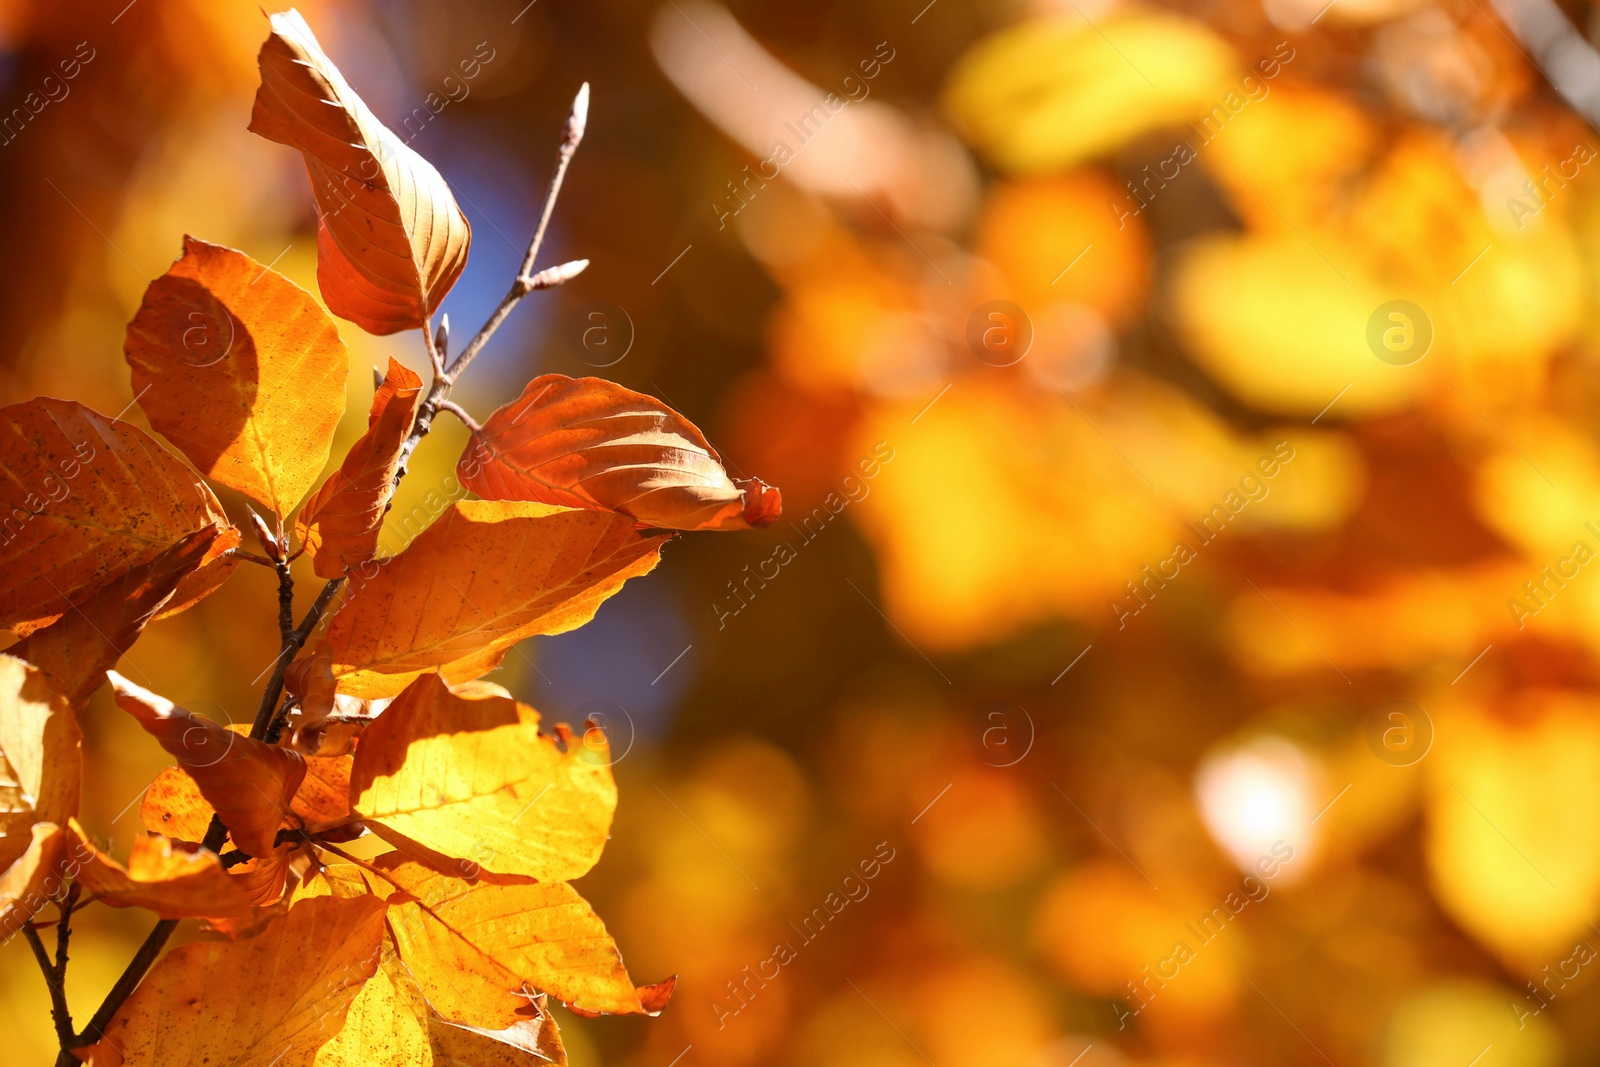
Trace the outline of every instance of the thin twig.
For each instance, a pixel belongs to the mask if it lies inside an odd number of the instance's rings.
[[[157,923],[82,1032],[72,1039],[72,1048],[97,1043],[104,1035],[104,1029],[144,976],[177,926],[179,920],[162,920]],[[55,1067],[81,1067],[81,1063],[69,1048],[63,1048],[57,1058]]]
[[[481,431],[482,427],[474,418],[459,405],[447,399],[440,399],[436,405],[439,410],[448,411],[459,419],[467,428],[475,433]]]
[[[569,164],[585,132],[589,101],[589,86],[586,81],[577,93],[565,125],[556,166],[538,224],[527,250],[522,264],[507,294],[490,318],[462,351],[446,375],[447,382],[453,382],[472,362],[490,338],[520,300],[537,287],[531,273],[543,240]],[[582,271],[582,266],[571,271],[571,277]]]
[[[35,926],[30,923],[24,926],[22,931],[34,954],[48,986],[51,1000],[51,1013],[60,1047],[64,1051],[70,1047],[74,1037],[73,1027],[65,998],[63,976],[57,962],[52,962]],[[58,955],[58,961],[63,958]]]

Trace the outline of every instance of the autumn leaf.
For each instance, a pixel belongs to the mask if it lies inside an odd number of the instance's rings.
[[[336,698],[336,682],[332,674],[332,652],[324,642],[311,655],[302,657],[291,664],[285,673],[284,682],[285,690],[298,701],[303,721],[315,722],[326,718],[332,712]]]
[[[68,823],[76,845],[76,881],[103,902],[115,907],[139,907],[149,909],[166,919],[202,918],[214,929],[235,936],[252,924],[258,914],[247,895],[223,868],[215,853],[203,849],[188,851],[174,848],[172,838],[147,836],[135,839],[126,867],[94,847],[75,818]]]
[[[666,1004],[675,980],[635,988],[603,923],[571,886],[563,882],[540,883],[522,879],[482,879],[472,882],[445,876],[392,852],[373,861],[375,868],[413,899],[394,898],[387,917],[400,954],[431,1004],[445,1019],[495,1031],[527,1017],[530,1006],[524,987],[543,992],[580,1012],[657,1014]]]
[[[395,951],[392,942],[385,939],[379,971],[366,983],[352,1004],[339,1034],[317,1052],[315,1067],[369,1067],[376,1064],[398,1067],[453,1067],[470,1064],[474,1067],[535,1067],[547,1063],[566,1064],[566,1057],[552,1016],[544,1011],[537,1020],[520,1021],[505,1031],[485,1031],[450,1023],[437,1017]]]
[[[270,16],[271,34],[258,54],[261,78],[249,130],[302,152],[318,206],[318,282],[329,309],[374,334],[387,334],[423,325],[451,287],[466,262],[471,229],[439,172],[378,120],[323,51],[302,17],[294,10]]]
[[[404,850],[413,842],[429,852],[495,873],[557,882],[579,877],[593,867],[605,845],[617,798],[602,733],[593,747],[567,736],[565,750],[553,738],[539,734],[537,712],[505,695],[458,695],[437,674],[421,675],[368,727],[356,752],[350,780],[351,805],[375,832]]]
[[[105,679],[105,675],[131,647],[153,616],[171,599],[182,579],[199,568],[222,529],[212,525],[189,535],[151,561],[126,572],[69,609],[60,619],[9,648],[7,653],[35,664],[74,707],[82,706]]]
[[[142,430],[73,402],[41,397],[0,409],[0,464],[8,494],[0,521],[0,622],[21,637],[61,617],[71,603],[132,569],[149,563],[193,532],[227,522],[214,495],[192,471]]]
[[[0,870],[0,940],[9,939],[54,895],[64,886],[63,867],[68,856],[69,834],[60,826],[51,822],[36,822],[26,831],[28,839],[21,841],[6,839],[3,843],[9,852],[18,844],[22,846],[16,859]]]
[[[180,946],[161,959],[112,1019],[90,1062],[97,1067],[166,1067],[173,1064],[206,1064],[210,1067],[284,1067],[311,1064],[316,1050],[340,1031],[351,1003],[378,968],[385,904],[375,897],[347,899],[332,896],[299,901],[256,936],[229,942],[201,942]]]
[[[214,811],[193,778],[182,767],[168,767],[159,772],[145,792],[141,805],[141,823],[147,831],[189,842],[202,842]],[[307,828],[345,819],[349,814],[349,782],[352,757],[344,755],[335,757],[305,756],[305,775],[290,803],[290,812]],[[248,727],[243,724],[231,724],[226,728],[242,737],[247,737]]]
[[[82,774],[81,735],[73,710],[36,667],[7,654],[0,654],[0,869],[17,861],[30,845],[30,827],[41,821],[63,826],[78,810]]]
[[[333,472],[305,505],[297,521],[296,532],[315,562],[316,574],[329,579],[343,576],[349,568],[372,558],[376,551],[385,510],[391,494],[401,446],[410,433],[422,386],[420,377],[391,358],[387,374],[373,397],[367,431],[351,448],[338,471]]]
[[[628,579],[648,572],[656,565],[664,537],[641,535],[626,517],[523,502],[457,501],[401,554],[370,564],[353,583],[356,589],[334,617],[328,638],[340,691],[362,697],[395,696],[420,674],[439,670],[449,683],[478,677],[497,666],[514,643],[532,635],[561,633],[581,625]]]
[[[114,670],[108,673],[118,706],[133,716],[179,763],[195,782],[201,794],[220,815],[237,847],[249,855],[261,857],[273,852],[275,835],[290,809],[291,800],[305,774],[305,761],[299,754],[243,736],[128,681]]]
[[[484,499],[534,501],[571,507],[619,511],[647,526],[683,530],[732,530],[767,526],[781,514],[781,494],[758,479],[731,479],[717,453],[693,424],[659,400],[601,379],[548,374],[532,379],[518,399],[496,410],[472,436],[457,466],[461,482]]]
[[[281,517],[288,517],[324,469],[344,406],[348,356],[336,328],[314,297],[280,274],[237,251],[186,236],[182,257],[147,289],[139,311],[129,323],[124,347],[138,401],[154,428],[175,444],[203,474],[256,500]]]

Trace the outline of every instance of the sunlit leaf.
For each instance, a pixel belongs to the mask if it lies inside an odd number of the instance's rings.
[[[431,1004],[447,1019],[495,1031],[533,1013],[525,988],[546,993],[578,1012],[658,1014],[669,998],[674,980],[635,988],[608,933],[589,905],[566,882],[538,883],[525,880],[467,881],[445,876],[393,853],[376,861],[379,870],[414,899],[392,903],[388,918],[400,954]]]
[[[300,901],[256,936],[231,942],[201,942],[177,947],[160,960],[112,1020],[92,1055],[95,1067],[194,1064],[216,1067],[262,1067],[311,1064],[316,1049],[339,1033],[350,1005],[379,964],[384,905],[375,897],[345,899],[330,897]]]
[[[10,655],[0,653],[0,869],[8,868],[22,858],[34,843],[30,828],[42,822],[64,827],[78,809],[82,776],[81,735],[73,710],[40,670]]]
[[[385,334],[416,327],[426,321],[458,277],[467,257],[471,229],[439,172],[377,119],[322,50],[303,18],[294,10],[269,16],[272,30],[259,55],[261,82],[250,124],[253,133],[302,151],[318,205],[318,281],[330,310],[373,333]]]
[[[262,503],[280,517],[287,517],[323,471],[342,411],[349,357],[334,325],[313,297],[283,276],[237,251],[186,237],[182,257],[147,289],[142,305],[128,326],[125,348],[138,401],[154,428],[175,444],[203,474]]]
[[[349,567],[370,560],[376,551],[385,510],[391,494],[401,446],[409,433],[422,388],[421,378],[391,358],[387,374],[373,397],[367,431],[350,449],[340,467],[317,490],[306,503],[297,521],[296,532],[315,562],[316,573],[323,578],[341,577]]]
[[[94,847],[75,819],[69,823],[77,848],[76,880],[90,893],[113,907],[144,907],[167,919],[203,918],[213,928],[228,934],[238,934],[256,918],[256,911],[247,895],[223,868],[215,853],[203,849],[191,851],[175,849],[170,838],[148,835],[135,839],[126,867]]]
[[[403,848],[405,841],[492,873],[562,881],[582,876],[594,865],[604,846],[617,800],[603,734],[596,730],[592,744],[561,731],[565,751],[555,738],[539,734],[537,712],[505,696],[454,694],[438,675],[419,676],[363,733],[350,780],[352,806],[373,829]]]
[[[532,635],[564,632],[583,624],[627,579],[647,573],[658,561],[663,537],[641,535],[628,517],[521,502],[458,501],[399,555],[369,564],[352,583],[354,590],[333,619],[328,637],[340,691],[362,697],[395,696],[419,675],[439,670],[450,683],[475,678],[496,667],[515,643]]]
[[[0,622],[22,637],[59,617],[76,600],[127,571],[150,562],[191,533],[226,521],[214,495],[190,469],[143,431],[127,423],[107,418],[76,402],[41,397],[0,409],[0,470],[8,487],[6,509],[0,519]]]
[[[519,399],[496,410],[470,439],[457,468],[462,483],[484,499],[537,501],[561,506],[620,511],[647,526],[679,530],[744,529],[770,525],[781,513],[781,494],[758,479],[731,479],[717,453],[693,424],[658,400],[602,379],[545,374],[530,381]]]

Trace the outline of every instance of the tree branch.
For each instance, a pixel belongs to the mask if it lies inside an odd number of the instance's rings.
[[[422,323],[423,342],[434,372],[429,391],[417,411],[410,434],[402,444],[392,488],[397,488],[408,470],[409,459],[441,409],[451,411],[476,430],[475,422],[447,398],[452,386],[520,300],[531,292],[560,285],[578,276],[589,265],[587,260],[570,261],[531,275],[571,158],[585,133],[590,88],[585,82],[575,98],[564,129],[557,165],[537,227],[508,295],[453,363],[446,368],[447,325],[436,339],[429,322]],[[294,658],[319,623],[346,579],[340,577],[327,582],[298,627],[292,627],[292,580],[288,575],[288,561],[272,562],[279,575],[281,650],[259,704],[249,737],[276,744],[287,720],[279,705],[285,673]],[[63,1042],[55,1067],[82,1067],[70,1049],[98,1043],[109,1023],[151,967],[178,924],[175,919],[158,922],[81,1033],[72,1035],[70,1021],[64,1034],[57,1028]],[[201,847],[219,853],[228,832],[221,819],[214,814]],[[265,550],[272,554],[273,536],[252,512]],[[358,864],[362,862],[323,842],[314,843]],[[284,555],[285,540],[281,533],[276,538],[277,555]]]
[[[589,101],[589,86],[586,81],[577,93],[565,125],[556,166],[539,221],[520,268],[507,294],[490,318],[462,351],[445,375],[448,387],[471,363],[518,302],[530,292],[562,283],[576,276],[587,266],[587,260],[574,261],[553,269],[557,273],[541,272],[542,284],[531,274],[563,183],[568,166],[585,132]]]
[[[65,958],[60,949],[61,942],[59,932],[57,962],[52,962],[35,926],[30,923],[24,925],[22,931],[31,948],[45,979],[51,997],[51,1012],[59,1044],[63,1052],[70,1047],[75,1037],[64,991],[64,964]],[[65,927],[66,922],[64,914],[59,927]]]

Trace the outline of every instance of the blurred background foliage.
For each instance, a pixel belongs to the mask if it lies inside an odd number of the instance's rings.
[[[562,117],[579,82],[593,82],[594,107],[545,258],[593,260],[581,280],[527,303],[456,394],[481,417],[538,372],[598,373],[667,400],[706,428],[735,468],[784,487],[787,519],[763,534],[686,539],[580,632],[525,644],[496,677],[552,719],[595,717],[611,731],[622,800],[612,845],[585,885],[642,980],[683,975],[660,1020],[562,1020],[575,1064],[1110,1067],[1123,1064],[1556,1065],[1600,1057],[1600,698],[1600,335],[1600,136],[1562,100],[1502,15],[1521,0],[1296,0],[827,2],[308,0],[301,8],[354,86],[450,180],[475,229],[474,257],[445,307],[464,338],[503,293],[538,210]],[[138,420],[121,355],[123,325],[189,233],[241,249],[314,289],[316,219],[298,158],[245,132],[264,18],[235,0],[0,2],[0,400],[59,394]],[[218,596],[147,633],[123,669],[135,679],[213,717],[246,722],[276,643],[270,574],[246,566]],[[122,852],[138,830],[136,799],[165,759],[101,694],[88,713],[85,823]],[[100,908],[81,914],[68,993],[86,1015],[146,931],[146,918]],[[53,1048],[44,986],[19,943],[0,953],[0,1029],[16,1062],[41,1062]],[[421,450],[391,520],[391,549],[445,491],[463,433],[448,421]],[[353,363],[346,440],[363,426],[372,364],[426,365],[414,335],[375,339],[346,324]],[[1562,69],[1585,70],[1594,11],[1571,3]]]

